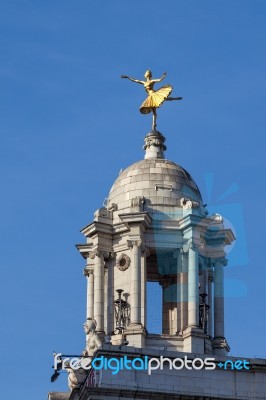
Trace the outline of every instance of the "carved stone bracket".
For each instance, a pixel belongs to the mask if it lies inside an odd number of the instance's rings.
[[[218,224],[223,222],[223,218],[220,214],[216,213],[214,214],[213,214],[209,217],[212,221],[214,223]]]
[[[106,207],[101,207],[103,208],[98,209],[94,214],[95,219],[97,217],[108,218],[110,217],[110,213],[107,209]]]
[[[144,202],[145,202],[145,198],[142,196],[137,196],[131,199],[131,206],[135,206],[133,207],[137,206],[139,207],[143,206]]]
[[[193,208],[197,208],[199,207],[199,203],[186,198],[181,198],[180,203],[182,207],[183,205],[183,208],[187,210],[191,210]]]
[[[118,207],[116,203],[110,203],[112,204],[108,204],[108,210],[112,212],[117,211]]]

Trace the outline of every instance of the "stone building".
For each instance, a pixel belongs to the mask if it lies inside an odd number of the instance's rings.
[[[93,221],[82,230],[86,242],[76,246],[85,261],[84,275],[87,280],[87,322],[84,327],[87,335],[86,349],[81,360],[87,360],[78,371],[68,367],[71,393],[49,393],[49,400],[140,399],[266,399],[266,360],[228,357],[229,347],[224,332],[224,268],[227,264],[225,247],[235,240],[233,232],[225,227],[222,216],[218,214],[209,215],[198,188],[190,174],[178,164],[165,158],[164,153],[166,149],[164,136],[159,131],[150,131],[145,138],[145,158],[122,171],[112,186],[105,206],[95,212]],[[148,332],[147,323],[157,310],[147,308],[147,286],[149,282],[158,283],[161,289],[161,333]]]

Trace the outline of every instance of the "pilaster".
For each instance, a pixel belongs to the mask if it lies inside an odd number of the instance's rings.
[[[94,279],[93,268],[87,267],[84,270],[84,275],[87,279],[87,309],[86,316],[87,320],[89,318],[93,319],[94,317]]]

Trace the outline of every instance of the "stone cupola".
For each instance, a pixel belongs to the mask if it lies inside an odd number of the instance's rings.
[[[87,318],[96,319],[98,334],[104,336],[109,335],[113,344],[125,339],[130,345],[140,348],[165,349],[202,354],[227,354],[229,349],[224,332],[224,267],[227,263],[224,248],[235,240],[232,230],[224,228],[222,216],[216,214],[209,216],[205,207],[198,187],[188,172],[175,162],[164,159],[165,139],[160,132],[153,130],[146,135],[144,148],[146,157],[122,171],[111,188],[106,205],[95,212],[94,220],[81,231],[86,239],[86,244],[76,245],[79,251],[86,261],[84,273],[87,279]],[[147,320],[153,316],[147,306],[147,282],[158,282],[162,289],[162,333],[156,334],[147,330]]]

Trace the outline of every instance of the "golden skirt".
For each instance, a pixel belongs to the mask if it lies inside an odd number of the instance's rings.
[[[160,88],[152,93],[145,99],[140,108],[140,112],[143,114],[147,114],[151,112],[153,108],[159,108],[163,103],[169,96],[171,93],[173,89],[171,85],[164,85],[164,86]]]

